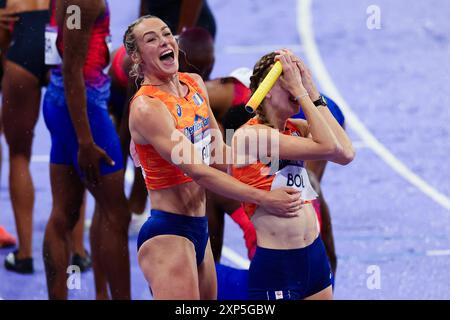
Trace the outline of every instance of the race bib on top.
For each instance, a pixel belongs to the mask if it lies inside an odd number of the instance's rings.
[[[57,38],[57,27],[48,25],[46,25],[45,34],[45,64],[48,65],[60,65],[62,64],[62,60],[57,48],[56,42]]]
[[[275,173],[275,177],[273,181],[271,186],[271,190],[278,189],[284,187],[290,187],[301,191],[301,198],[306,201],[316,199],[318,196],[312,187],[310,183],[307,171],[300,162],[291,163],[287,165]]]
[[[207,165],[210,165],[211,147],[211,135],[208,129],[207,131],[203,133],[202,139],[194,143],[194,146],[197,151],[202,157],[203,162]]]

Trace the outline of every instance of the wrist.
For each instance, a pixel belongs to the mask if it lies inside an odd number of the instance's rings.
[[[295,97],[309,95],[308,91],[302,86],[298,87],[295,87],[291,92],[291,94]]]
[[[315,91],[317,92],[312,92],[310,95],[311,100],[314,102],[320,99],[321,96],[319,92]]]
[[[320,97],[316,98],[318,99],[312,100],[314,105],[318,108],[325,107],[327,107],[327,102],[325,98],[321,95],[318,96]]]
[[[267,196],[267,191],[265,191],[258,189],[254,188],[254,192],[252,198],[252,203],[257,204],[255,205],[260,206],[263,204],[264,200]]]

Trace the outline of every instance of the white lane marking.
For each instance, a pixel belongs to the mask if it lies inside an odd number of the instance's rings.
[[[302,41],[305,54],[309,62],[314,75],[322,88],[341,108],[346,118],[346,123],[381,159],[406,180],[443,207],[450,211],[450,199],[445,195],[434,188],[408,168],[398,159],[383,145],[374,136],[364,125],[352,110],[348,104],[344,99],[332,81],[323,61],[315,41],[312,21],[311,8],[312,0],[297,0],[297,28]]]
[[[231,261],[237,266],[241,268],[248,269],[250,265],[250,261],[248,259],[244,258],[230,248],[224,245],[222,248],[222,254],[223,256]]]
[[[296,44],[282,44],[278,45],[235,45],[227,46],[217,49],[221,49],[227,54],[263,54],[268,53],[281,48],[288,48],[295,52],[303,52],[303,46]]]
[[[446,256],[450,255],[450,249],[446,250],[428,250],[426,254],[428,256]]]
[[[368,147],[368,145],[363,141],[353,141],[352,144],[355,149],[369,148]]]

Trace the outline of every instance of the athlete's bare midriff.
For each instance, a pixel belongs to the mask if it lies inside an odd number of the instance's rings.
[[[257,231],[257,244],[261,247],[273,249],[296,249],[306,247],[313,243],[319,233],[318,223],[316,213],[312,205],[310,204],[305,204],[299,211],[299,215],[292,218],[282,218],[268,213],[263,209],[258,207],[251,219]]]
[[[152,209],[160,210],[188,216],[204,216],[205,214],[206,206],[205,189],[195,182],[186,183],[163,189],[149,191]]]
[[[6,4],[7,3],[6,7],[11,9],[16,10],[19,12],[33,11],[48,10],[49,6],[50,0],[7,0]]]

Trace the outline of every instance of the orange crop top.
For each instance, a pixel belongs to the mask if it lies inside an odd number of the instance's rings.
[[[132,102],[136,98],[143,95],[158,99],[164,103],[173,117],[176,128],[186,136],[197,147],[195,148],[201,152],[204,163],[209,164],[211,136],[209,130],[209,112],[205,96],[197,83],[192,77],[185,73],[178,73],[180,82],[188,86],[188,92],[185,97],[179,98],[161,90],[157,87],[149,85],[143,85],[134,96]],[[147,188],[150,190],[155,190],[167,188],[192,181],[192,179],[185,174],[175,165],[162,158],[152,145],[148,144],[145,145],[135,144],[135,147]]]
[[[306,203],[310,203],[314,199],[318,197],[317,193],[315,192],[310,183],[306,169],[304,167],[304,161],[298,160],[279,160],[278,167],[274,173],[271,167],[271,163],[265,164],[258,160],[256,162],[245,166],[232,166],[232,175],[241,182],[259,189],[268,191],[284,187],[291,187],[301,191],[301,197]],[[286,124],[286,129],[281,133],[288,135],[297,136],[301,136],[300,132],[294,124],[288,120]],[[245,211],[250,218],[258,208],[256,204],[243,202],[243,206]],[[255,117],[249,120],[244,126],[248,126],[261,124],[260,120]]]

